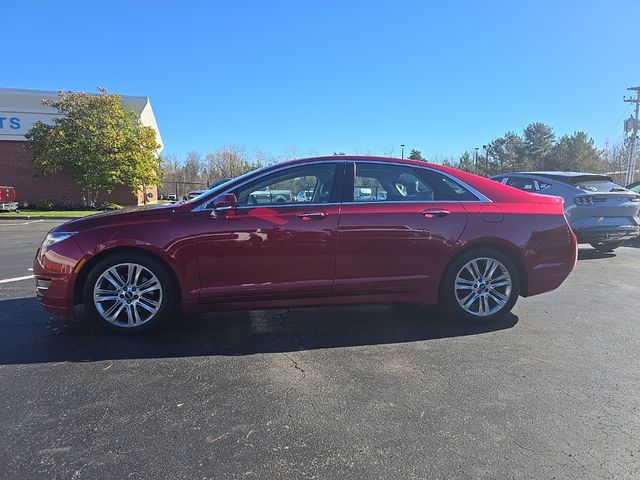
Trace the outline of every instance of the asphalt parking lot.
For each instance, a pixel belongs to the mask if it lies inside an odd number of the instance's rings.
[[[589,248],[581,249],[577,267],[563,287],[551,293],[518,301],[513,316],[487,329],[452,323],[437,308],[381,307],[322,308],[213,314],[183,318],[164,330],[144,336],[121,337],[82,321],[72,321],[44,313],[34,298],[32,280],[2,281],[28,276],[35,249],[53,223],[0,222],[0,455],[0,479],[77,479],[116,478],[140,479],[301,478],[550,478],[640,479],[640,321],[640,247],[622,247],[613,255],[601,255]]]

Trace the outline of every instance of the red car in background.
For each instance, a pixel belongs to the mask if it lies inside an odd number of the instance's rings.
[[[18,204],[16,201],[16,193],[14,187],[6,186],[0,186],[0,211],[14,211],[18,209]]]
[[[531,296],[557,288],[567,277],[576,263],[576,240],[564,216],[562,198],[527,193],[475,175],[423,162],[387,158],[344,156],[300,160],[263,167],[216,187],[185,203],[99,214],[61,224],[49,233],[34,258],[37,297],[48,311],[73,317],[75,304],[83,303],[91,318],[119,331],[139,331],[176,317],[173,312],[197,312],[219,310],[362,303],[403,303],[442,304],[458,317],[475,322],[489,322],[508,314],[519,296]],[[257,202],[256,191],[309,191],[303,200]],[[353,195],[366,189],[371,195]]]

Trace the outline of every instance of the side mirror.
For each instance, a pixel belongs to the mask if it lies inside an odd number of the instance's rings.
[[[237,196],[233,193],[226,193],[220,195],[213,200],[213,208],[211,216],[215,218],[229,218],[234,216],[235,209],[237,208]]]

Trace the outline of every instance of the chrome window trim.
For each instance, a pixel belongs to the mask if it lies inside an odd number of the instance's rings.
[[[383,205],[396,204],[400,205],[423,204],[458,204],[466,201],[452,200],[444,200],[440,201],[434,200],[424,200],[416,201],[418,200],[398,201],[391,201],[377,200],[375,201],[368,201],[348,202],[344,202],[340,205]],[[484,202],[478,201],[467,201],[465,202],[480,203]]]
[[[294,203],[280,204],[267,204],[263,205],[241,206],[237,207],[237,210],[246,210],[258,208],[282,208],[291,207],[310,206],[314,207],[331,206],[338,206],[342,204],[334,202],[322,203],[308,203],[302,202],[298,203]]]
[[[493,203],[493,201],[477,190],[456,177],[450,174],[431,167],[400,162],[374,159],[369,160],[365,159],[338,159],[332,160],[316,160],[294,165],[287,165],[271,170],[260,176],[245,181],[233,186],[233,188],[222,190],[219,194],[228,193],[249,183],[272,174],[291,168],[314,165],[315,164],[340,163],[374,163],[384,165],[390,165],[427,170],[444,176],[459,184],[466,189],[476,197],[478,201],[462,200],[454,200],[392,201],[347,202],[331,203],[294,203],[282,205],[264,205],[271,207],[276,206],[279,208],[289,206],[298,206],[302,205],[311,206],[332,206],[344,204],[401,204],[448,203],[462,203],[466,202],[479,203]],[[191,212],[212,211],[214,208],[205,208],[205,205],[209,203],[212,199],[210,198],[198,206],[191,210]],[[260,205],[248,207],[243,205],[237,209],[256,208],[260,207]]]

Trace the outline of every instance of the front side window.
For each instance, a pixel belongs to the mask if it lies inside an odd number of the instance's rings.
[[[238,201],[238,206],[280,206],[289,204],[308,203],[329,203],[333,187],[336,169],[336,163],[318,164],[293,167],[265,176],[235,190]]]
[[[400,165],[379,163],[369,163],[361,162],[355,164],[353,191],[353,196],[345,201],[361,202],[442,201],[477,201],[478,198],[453,179],[434,171]]]

